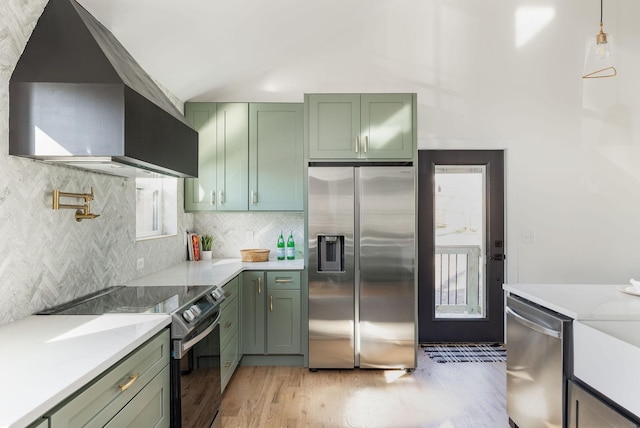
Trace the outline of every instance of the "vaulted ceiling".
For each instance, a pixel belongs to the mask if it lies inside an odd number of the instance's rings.
[[[183,101],[197,100],[242,101],[302,101],[303,93],[320,92],[408,91],[402,87],[415,82],[414,72],[420,69],[420,55],[430,31],[425,28],[424,16],[440,2],[426,2],[422,0],[267,0],[222,0],[77,0],[90,12],[111,30],[147,72]]]

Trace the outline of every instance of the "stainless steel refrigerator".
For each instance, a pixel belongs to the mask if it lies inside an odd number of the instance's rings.
[[[308,176],[308,219],[309,351],[309,368],[400,368],[411,369],[416,367],[417,319],[415,267],[415,171],[411,166],[310,166]]]

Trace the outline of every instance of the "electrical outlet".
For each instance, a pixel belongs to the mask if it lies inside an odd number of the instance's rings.
[[[138,257],[136,267],[137,265],[137,270],[140,270],[144,268],[144,258],[139,258]]]

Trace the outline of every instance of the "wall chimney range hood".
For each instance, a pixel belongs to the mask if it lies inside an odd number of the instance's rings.
[[[136,176],[140,170],[180,177],[196,177],[198,172],[198,135],[181,113],[119,42],[111,32],[74,0],[50,0],[43,12],[10,79],[10,111],[9,154],[54,162],[59,162],[117,175]]]

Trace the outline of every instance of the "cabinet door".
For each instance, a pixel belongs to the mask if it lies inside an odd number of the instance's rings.
[[[303,210],[303,164],[304,160],[303,149],[303,104],[274,103],[274,104],[250,104],[249,169],[249,187],[250,193],[249,210],[263,211],[268,210],[274,211],[279,210],[288,211]]]
[[[604,403],[576,384],[570,381],[569,383],[568,414],[568,424],[569,428],[636,428],[636,424],[631,421]]]
[[[300,290],[270,290],[268,291],[267,334],[268,339],[267,350],[267,354],[299,354],[301,349],[300,342]]]
[[[224,392],[239,362],[240,356],[238,337],[238,333],[237,330],[222,349],[221,354],[221,390]]]
[[[242,283],[242,332],[243,348],[242,353],[247,354],[265,354],[265,297],[267,291],[263,272],[244,272]]]
[[[217,210],[222,211],[236,211],[247,210],[248,176],[248,103],[223,103],[217,105],[217,200]]]
[[[105,425],[105,428],[142,427],[169,428],[170,424],[170,370],[168,364],[161,372],[138,393],[109,423]]]
[[[362,125],[361,136],[362,141],[361,152],[361,157],[368,159],[413,159],[412,102],[412,94],[362,94],[361,99],[361,121]]]
[[[216,124],[216,103],[185,103],[185,115],[187,119],[198,132],[198,178],[185,178],[185,211],[211,211],[216,209],[216,157],[217,153],[216,148],[217,129]]]
[[[360,94],[312,94],[307,97],[308,108],[309,140],[309,159],[357,159],[360,154]]]

